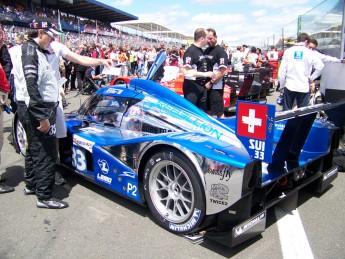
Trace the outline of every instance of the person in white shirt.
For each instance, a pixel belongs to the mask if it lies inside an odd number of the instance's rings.
[[[308,43],[307,48],[311,49],[321,60],[324,63],[345,63],[345,60],[343,59],[339,59],[335,57],[327,55],[321,53],[317,50],[318,42],[316,39],[310,39]],[[311,94],[313,94],[313,89],[316,87],[315,82],[313,83],[311,83]],[[317,81],[321,80],[320,79],[320,77],[315,80]],[[318,90],[318,93],[321,94],[321,92],[322,91]],[[319,84],[320,84],[320,82],[316,82]]]
[[[56,41],[52,41],[47,50],[51,53],[46,55],[49,63],[54,73],[54,75],[58,83],[60,81],[61,77],[59,69],[59,61],[61,57],[80,65],[89,66],[95,66],[100,65],[109,67],[113,63],[108,59],[101,59],[84,56],[75,53],[71,51],[68,47],[61,43]],[[58,139],[65,138],[67,135],[65,120],[62,103],[61,93],[63,93],[62,83],[59,86],[60,93],[59,98],[59,104],[56,110],[56,138]],[[60,174],[56,171],[55,180],[55,185],[61,185],[65,183],[65,181]],[[57,146],[58,148],[58,141]]]
[[[119,54],[117,46],[113,45],[112,47],[112,51],[110,53],[109,57],[112,61],[112,67],[117,67],[117,66],[119,62]],[[110,82],[117,76],[111,75],[109,75],[108,80]]]
[[[157,53],[155,48],[154,47],[149,49],[148,48],[147,56],[148,60],[147,61],[147,66],[148,66],[147,70],[151,70],[150,69],[154,62],[157,56]]]
[[[243,48],[242,46],[238,46],[236,51],[232,54],[231,60],[231,64],[233,67],[233,69],[234,71],[243,72],[243,65],[244,57]]]
[[[247,64],[249,64],[255,67],[257,66],[258,53],[257,55],[256,50],[256,48],[254,47],[252,47],[248,53],[247,56]]]
[[[327,63],[345,63],[345,61],[344,59],[342,60],[332,56],[326,55],[321,53],[317,50],[318,42],[316,39],[310,39],[307,46],[310,49],[314,51],[321,60],[322,62]]]
[[[319,77],[324,66],[323,62],[320,59],[314,52],[306,47],[310,39],[308,34],[302,33],[297,36],[297,43],[292,47],[286,50],[283,56],[279,69],[278,76],[281,87],[284,88],[283,99],[283,111],[292,109],[295,101],[296,101],[298,108],[308,106],[310,93],[310,84],[318,77]],[[312,72],[313,67],[314,71]]]

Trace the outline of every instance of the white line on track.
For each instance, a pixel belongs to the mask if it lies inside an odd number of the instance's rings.
[[[288,211],[278,207],[275,207],[275,212],[277,220],[277,223],[283,258],[288,259],[313,259],[314,257],[311,249],[299,214],[297,209],[292,211]]]

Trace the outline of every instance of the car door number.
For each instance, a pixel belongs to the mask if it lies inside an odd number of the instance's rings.
[[[85,171],[86,169],[86,159],[84,153],[79,149],[74,146],[73,145],[72,152],[72,166],[78,170],[81,171]]]
[[[128,183],[127,186],[127,193],[131,193],[131,195],[136,197],[137,195],[137,186],[130,183]]]

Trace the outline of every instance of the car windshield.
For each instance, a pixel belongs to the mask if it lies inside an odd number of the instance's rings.
[[[84,104],[80,109],[79,112],[85,119],[94,122],[102,123],[106,124],[110,126],[120,127],[123,115],[127,110],[130,105],[136,103],[132,98],[114,96],[100,95],[96,94],[86,102]]]

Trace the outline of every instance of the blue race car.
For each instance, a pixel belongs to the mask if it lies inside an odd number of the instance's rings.
[[[238,102],[236,118],[216,119],[207,115],[182,97],[164,87],[150,80],[132,79],[129,84],[117,85],[103,88],[92,94],[82,105],[78,111],[67,115],[67,122],[68,137],[60,141],[60,160],[62,165],[91,181],[133,201],[147,206],[158,224],[168,231],[188,237],[198,235],[202,238],[209,238],[231,247],[243,242],[263,232],[265,228],[267,209],[285,199],[296,200],[299,188],[314,182],[316,191],[323,192],[338,173],[337,168],[332,166],[332,148],[338,148],[337,129],[332,123],[315,120],[317,111],[329,107],[325,105],[277,114],[273,105],[244,102]],[[160,64],[153,64],[153,70],[158,68]]]

